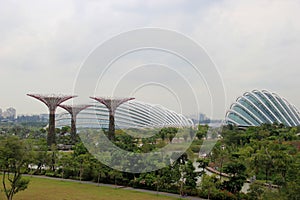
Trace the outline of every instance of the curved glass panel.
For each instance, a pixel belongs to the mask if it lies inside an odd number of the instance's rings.
[[[286,126],[300,126],[300,117],[299,113],[296,108],[285,100],[274,93],[271,93],[265,90],[261,91],[255,90],[254,91],[245,93],[243,96],[238,98],[236,103],[232,104],[231,109],[227,113],[225,121],[229,124],[234,124],[240,126],[244,126],[259,125],[263,123],[272,123],[276,122],[278,123],[282,123]]]

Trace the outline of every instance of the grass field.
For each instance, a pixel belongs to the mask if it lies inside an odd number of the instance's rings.
[[[117,189],[108,187],[99,187],[95,185],[86,184],[75,182],[70,182],[57,180],[38,178],[32,177],[28,177],[30,181],[28,189],[20,192],[15,195],[14,200],[124,200],[128,199],[133,200],[156,200],[177,199],[175,198],[167,197],[154,194],[150,194],[146,193],[121,189]],[[0,199],[5,199],[3,191],[0,193]],[[2,190],[2,183],[0,188]]]

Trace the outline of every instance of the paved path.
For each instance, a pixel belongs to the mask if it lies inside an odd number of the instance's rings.
[[[197,200],[206,200],[202,198],[188,196],[186,197],[181,197],[180,195],[171,193],[163,192],[159,192],[151,190],[141,189],[129,187],[123,186],[118,186],[111,184],[105,184],[101,183],[99,184],[94,182],[88,181],[82,181],[70,179],[57,178],[45,176],[33,175],[24,174],[23,176],[31,177],[48,179],[66,181],[71,182],[75,182],[84,184],[88,184],[97,186],[101,186],[115,188],[124,189],[129,190],[136,191],[153,194],[157,194],[165,196],[174,197],[180,199]]]

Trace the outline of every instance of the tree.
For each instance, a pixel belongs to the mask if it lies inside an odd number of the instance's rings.
[[[73,172],[72,167],[74,166],[75,160],[72,156],[71,154],[62,154],[62,155],[59,159],[58,163],[61,168],[61,177],[64,178],[68,178],[73,175]]]
[[[92,163],[90,162],[91,158],[92,157],[88,154],[81,154],[77,156],[76,156],[74,160],[75,160],[75,166],[77,166],[79,173],[79,180],[82,181],[82,179],[85,180],[90,180],[92,178],[91,175],[92,168],[91,165]]]
[[[245,165],[241,163],[234,161],[235,162],[230,162],[225,165],[224,168],[224,172],[230,175],[229,180],[224,182],[224,186],[226,189],[227,190],[235,194],[236,193],[238,193],[241,189],[243,185],[246,180],[246,172],[245,174],[246,169]]]
[[[293,158],[293,162],[288,169],[286,177],[286,180],[287,184],[283,186],[282,190],[285,192],[289,200],[295,200],[300,199],[300,192],[299,194],[300,188],[300,166],[300,152],[298,152]]]
[[[0,145],[0,164],[1,170],[3,174],[2,178],[2,182],[5,194],[8,200],[12,200],[14,195],[20,191],[25,190],[28,186],[30,180],[22,178],[22,169],[26,167],[26,163],[27,165],[30,160],[31,156],[31,151],[25,143],[16,137],[9,137],[1,140]]]
[[[41,173],[42,169],[42,167],[46,165],[47,161],[47,149],[48,151],[47,141],[43,138],[41,139],[38,140],[38,141],[34,143],[33,154],[33,160],[32,164],[34,164],[38,167],[37,168],[34,173],[34,174],[38,174]]]
[[[97,160],[96,159],[92,159],[92,166],[94,169],[94,176],[98,177],[96,179],[98,185],[98,187],[100,183],[100,179],[102,178],[106,178],[106,174],[108,174],[109,168],[108,170],[107,166],[104,165]]]
[[[262,195],[264,192],[263,186],[259,183],[255,181],[256,182],[254,182],[251,184],[249,189],[248,190],[248,196],[250,199],[250,200],[254,199],[252,200],[257,200],[262,199]]]
[[[178,163],[176,162],[174,162],[174,163],[169,166],[168,166],[164,168],[160,169],[158,174],[160,175],[159,179],[161,187],[167,189],[167,191],[171,192],[175,192],[179,190],[178,189],[177,187],[175,191],[171,191],[172,186],[175,186],[178,182],[181,176],[180,170],[179,167],[180,167]]]
[[[184,185],[183,188],[185,192],[187,192],[191,193],[193,189],[194,190],[196,189],[197,173],[196,174],[195,169],[192,162],[190,160],[184,165],[182,173],[182,177],[184,181]]]
[[[257,152],[254,157],[254,162],[256,169],[256,171],[260,171],[258,170],[263,169],[265,173],[265,181],[268,182],[269,178],[269,174],[270,172],[273,168],[273,160],[269,152],[268,147],[269,146],[266,146],[261,149],[262,150],[257,151]]]
[[[164,128],[160,130],[159,133],[160,136],[162,141],[164,141],[166,137],[166,132]]]
[[[159,134],[162,140],[165,140],[165,138],[168,138],[171,144],[174,137],[175,137],[177,132],[178,132],[178,129],[174,127],[164,127],[166,128],[162,128],[159,132]]]
[[[167,136],[168,138],[170,143],[172,143],[172,141],[175,136],[175,134],[173,133],[168,133]]]
[[[117,187],[117,180],[122,178],[122,173],[119,171],[115,170],[111,170],[108,174],[109,174],[111,180],[114,180],[115,187]]]
[[[201,177],[200,190],[199,195],[202,197],[209,199],[213,196],[219,192],[218,187],[219,187],[221,183],[220,180],[213,175],[214,176],[210,176],[205,174]]]
[[[208,125],[198,125],[198,131],[196,133],[197,138],[200,140],[204,137],[205,137],[209,128]]]
[[[73,147],[74,152],[73,153],[75,157],[80,155],[82,154],[86,154],[88,151],[82,142],[75,144],[74,149]]]
[[[58,156],[58,152],[57,147],[56,145],[52,144],[50,148],[51,148],[50,154],[47,155],[47,159],[48,165],[49,165],[51,170],[54,172],[56,168],[56,164]]]
[[[200,158],[195,162],[199,163],[198,167],[201,168],[202,168],[202,170],[201,175],[205,174],[205,169],[208,165],[209,163],[209,159],[205,158]]]

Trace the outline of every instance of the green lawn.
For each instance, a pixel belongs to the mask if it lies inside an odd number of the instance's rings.
[[[133,191],[121,189],[117,189],[108,187],[99,187],[94,185],[72,182],[31,177],[25,177],[30,179],[28,190],[22,191],[15,195],[14,200],[122,200],[126,199],[135,200],[144,200],[177,199],[175,198],[167,197],[154,194],[151,194]],[[0,199],[5,199],[3,191],[0,193]],[[0,188],[2,190],[2,183]]]

